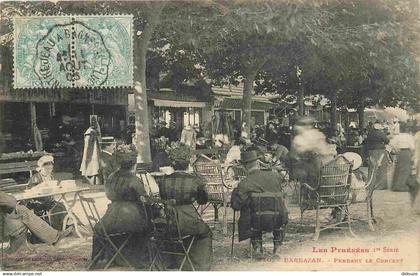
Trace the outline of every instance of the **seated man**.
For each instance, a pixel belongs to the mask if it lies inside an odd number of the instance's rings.
[[[43,220],[37,216],[29,209],[22,205],[17,205],[16,199],[11,195],[4,192],[0,191],[0,223],[4,222],[4,233],[0,233],[0,240],[7,241],[10,237],[10,247],[8,248],[7,253],[15,253],[24,242],[25,244],[28,229],[33,234],[45,243],[53,245],[57,244],[62,239],[70,234],[74,228],[72,226],[63,231],[58,231],[52,227]]]
[[[167,175],[159,181],[160,196],[164,199],[176,199],[176,204],[175,208],[177,212],[180,231],[182,235],[195,235],[195,240],[190,251],[190,256],[195,269],[199,271],[205,271],[210,270],[212,263],[212,233],[209,227],[204,222],[192,204],[196,200],[201,205],[208,203],[208,194],[205,188],[205,184],[203,179],[194,173],[185,172],[188,168],[190,159],[190,154],[188,150],[184,145],[179,148],[171,149],[169,155],[172,165],[175,170],[172,174]]]
[[[262,232],[251,232],[251,218],[250,197],[251,193],[263,193],[267,192],[274,193],[282,193],[279,175],[271,171],[264,171],[260,170],[259,165],[257,152],[252,150],[242,153],[241,157],[241,161],[248,172],[248,176],[239,183],[237,188],[234,189],[231,199],[231,205],[234,210],[240,210],[240,217],[238,222],[239,234],[239,241],[245,240],[251,237],[251,242],[255,250],[262,249]],[[274,241],[274,254],[280,246],[283,239],[283,231],[273,231]],[[282,200],[280,209],[281,219],[281,224],[286,225],[288,221],[288,212],[283,201]]]

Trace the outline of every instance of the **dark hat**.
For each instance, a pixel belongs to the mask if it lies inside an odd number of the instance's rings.
[[[258,156],[256,151],[254,150],[249,150],[251,151],[246,151],[241,153],[241,158],[240,162],[243,163],[248,163],[256,160],[259,159],[259,156]]]

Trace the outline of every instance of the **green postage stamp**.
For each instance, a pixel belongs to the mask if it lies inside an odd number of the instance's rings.
[[[75,88],[114,87],[133,87],[133,20],[132,15],[90,15],[86,16],[70,15],[68,16],[50,16],[14,17],[14,88]]]

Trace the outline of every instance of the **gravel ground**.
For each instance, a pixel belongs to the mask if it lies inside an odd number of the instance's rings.
[[[235,238],[234,256],[230,261],[231,225],[227,237],[223,235],[219,224],[211,224],[214,236],[214,258],[213,270],[349,270],[419,270],[420,256],[420,215],[415,213],[410,207],[407,193],[398,193],[387,191],[376,191],[374,198],[375,214],[379,220],[375,232],[370,231],[365,223],[357,221],[353,222],[353,228],[358,237],[352,237],[347,230],[339,230],[322,232],[320,238],[317,242],[311,241],[314,229],[314,211],[305,212],[303,224],[300,223],[300,213],[297,205],[289,198],[290,222],[288,226],[285,240],[279,255],[274,257],[269,253],[272,249],[271,235],[265,235],[265,253],[251,260],[249,256],[249,241],[239,242]],[[16,253],[5,256],[5,269],[11,271],[22,270],[55,271],[83,271],[87,265],[90,258],[92,238],[87,235],[84,239],[73,236],[67,238],[55,246],[49,246],[42,244],[31,245],[23,248]],[[84,195],[95,198],[100,213],[104,213],[109,202],[102,191]],[[340,253],[330,253],[331,247],[344,248],[360,248],[370,250],[370,254]],[[363,217],[365,210],[365,206],[360,204],[352,206],[352,215],[356,217]],[[86,222],[80,206],[76,205],[74,210],[82,221]],[[208,221],[212,220],[212,210],[207,210],[203,218]],[[350,260],[361,259],[364,263],[342,263],[342,260]],[[328,252],[313,252],[313,248],[325,248]],[[386,247],[393,250],[399,252],[384,252]],[[366,258],[372,258],[374,263],[366,263]],[[233,217],[230,210],[227,217]],[[113,268],[117,270],[126,270],[123,268]],[[324,211],[324,216],[328,215],[328,211]]]

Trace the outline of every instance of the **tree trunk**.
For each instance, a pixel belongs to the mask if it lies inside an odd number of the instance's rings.
[[[298,104],[298,114],[301,116],[305,115],[304,114],[304,89],[302,85],[301,86],[299,89],[298,94],[298,100],[297,98]]]
[[[243,95],[242,106],[242,125],[246,122],[246,126],[244,130],[249,134],[250,134],[251,120],[252,98],[253,94],[253,84],[255,79],[256,73],[253,72],[246,75],[244,81]]]
[[[333,92],[331,96],[331,114],[330,112],[331,118],[331,128],[332,134],[335,134],[335,132],[337,129],[337,92]]]
[[[360,97],[361,102],[360,102],[358,107],[357,108],[358,117],[359,123],[359,130],[363,130],[365,126],[364,115],[365,103],[365,99],[364,97]]]
[[[148,21],[143,31],[140,36],[134,38],[134,87],[135,109],[135,144],[138,152],[137,163],[149,164],[152,161],[151,156],[149,132],[148,107],[146,88],[146,58],[148,46],[153,33],[160,20],[160,16],[164,5],[163,3],[150,5],[148,15]]]
[[[242,119],[241,124],[246,123],[245,130],[248,134],[250,138],[251,122],[252,97],[253,95],[253,85],[257,74],[265,64],[268,60],[264,58],[262,59],[253,59],[255,60],[244,58],[241,62],[245,69],[244,71],[244,83],[242,103]]]

